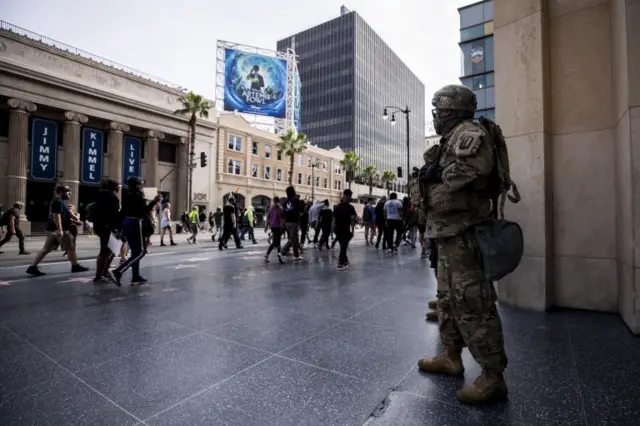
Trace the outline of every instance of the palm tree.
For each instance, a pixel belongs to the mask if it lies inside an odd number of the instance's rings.
[[[389,196],[390,188],[390,183],[398,179],[397,178],[396,174],[392,171],[390,170],[386,170],[382,173],[381,180],[384,183],[387,190],[387,197]]]
[[[293,129],[289,129],[284,136],[280,136],[281,142],[278,143],[276,148],[280,152],[290,157],[290,163],[288,183],[292,186],[294,170],[294,160],[296,155],[301,154],[307,149],[307,141],[305,133],[296,133]]]
[[[192,164],[195,156],[195,138],[197,117],[208,118],[209,114],[209,111],[212,107],[211,103],[201,95],[198,95],[191,91],[190,91],[178,100],[183,107],[173,112],[177,115],[187,116],[189,119],[188,123],[189,131],[189,146],[190,150],[189,163]],[[189,187],[187,193],[191,195],[192,177],[192,170],[189,166],[188,170],[189,176]],[[191,210],[191,196],[188,194],[188,209]]]
[[[355,152],[348,152],[340,162],[341,166],[345,172],[348,183],[348,188],[351,189],[351,184],[353,180],[356,171],[359,169],[360,157],[355,154]]]
[[[369,187],[369,196],[373,195],[372,194],[372,188],[373,186],[375,181],[377,181],[378,175],[377,169],[375,165],[374,164],[370,164],[370,165],[363,169],[362,172],[362,177],[367,183]]]

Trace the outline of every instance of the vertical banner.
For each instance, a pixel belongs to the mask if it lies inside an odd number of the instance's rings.
[[[84,128],[82,134],[82,147],[81,170],[81,183],[98,184],[101,182],[103,173],[103,156],[104,134],[102,131],[90,128]]]
[[[141,177],[141,150],[142,142],[140,139],[133,137],[125,136],[123,143],[123,178],[122,185],[126,187],[127,181],[130,177]]]
[[[32,121],[31,150],[31,162],[30,169],[31,177],[35,179],[51,180],[55,180],[57,176],[57,170],[58,126],[56,122],[35,117]]]

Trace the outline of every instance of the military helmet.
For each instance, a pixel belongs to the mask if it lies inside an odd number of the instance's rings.
[[[448,85],[435,92],[432,100],[432,104],[435,108],[440,109],[475,112],[477,108],[477,99],[475,93],[470,89],[461,85]]]

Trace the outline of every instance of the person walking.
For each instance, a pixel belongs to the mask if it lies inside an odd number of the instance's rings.
[[[369,198],[363,210],[363,220],[365,241],[367,246],[374,244],[374,240],[376,231],[376,218],[375,209],[373,205],[373,199]]]
[[[221,208],[217,207],[216,211],[213,215],[213,220],[215,227],[215,233],[213,233],[212,237],[212,241],[216,242],[215,241],[216,237],[217,234],[219,240],[220,239],[221,239],[223,231],[223,225],[222,227],[223,217],[223,213]]]
[[[188,244],[189,243],[197,244],[196,237],[198,233],[199,223],[199,216],[198,207],[194,206],[192,210],[188,215],[188,220],[191,232],[191,236],[187,240]]]
[[[329,250],[329,239],[332,231],[333,215],[330,205],[328,198],[322,203],[323,209],[319,212],[318,225],[321,234],[318,245],[318,248],[321,252],[323,247]]]
[[[348,259],[347,252],[348,246],[350,241],[353,237],[353,224],[357,219],[357,214],[352,204],[350,203],[352,195],[352,191],[348,189],[344,189],[340,203],[334,208],[333,214],[335,225],[335,230],[336,238],[340,246],[340,251],[338,259],[338,270],[346,270],[349,266],[350,263]]]
[[[220,252],[226,248],[229,237],[233,237],[237,249],[243,248],[237,230],[237,222],[235,202],[234,198],[230,198],[222,211],[223,215],[223,232],[222,236],[219,240],[219,247]]]
[[[161,229],[160,244],[162,246],[166,246],[164,243],[164,239],[165,233],[169,232],[170,244],[172,246],[178,245],[173,241],[173,235],[172,228],[173,224],[171,218],[171,206],[169,202],[165,202],[162,212],[162,216],[160,224]]]
[[[117,195],[120,186],[118,182],[110,179],[102,182],[97,202],[87,207],[87,212],[88,218],[92,220],[94,224],[94,230],[99,239],[100,245],[100,250],[96,262],[96,274],[94,278],[95,283],[105,282],[109,267],[116,253],[113,253],[109,247],[109,243],[112,233],[116,234],[120,232],[121,223],[120,216],[120,201]]]
[[[285,221],[283,210],[280,204],[280,200],[277,196],[273,198],[272,203],[268,211],[266,224],[265,233],[270,229],[272,234],[271,238],[271,242],[264,259],[265,263],[269,263],[269,255],[275,248],[278,252],[280,251],[282,231]],[[283,263],[282,257],[278,257],[279,261]]]
[[[34,259],[31,265],[27,268],[26,273],[33,276],[42,276],[46,274],[38,269],[39,263],[44,259],[46,255],[58,247],[65,251],[69,260],[72,265],[71,272],[74,273],[85,272],[89,269],[78,263],[75,244],[74,240],[70,234],[71,223],[72,219],[71,213],[67,204],[70,198],[71,192],[69,187],[64,185],[60,185],[56,187],[56,194],[49,206],[49,214],[46,226],[46,239],[43,247]]]
[[[132,269],[132,276],[131,285],[139,284],[143,284],[148,281],[140,275],[140,261],[146,255],[145,244],[146,237],[153,233],[153,226],[151,223],[150,214],[161,199],[161,195],[157,194],[151,202],[147,203],[142,190],[143,185],[142,180],[138,177],[130,177],[127,182],[127,191],[123,194],[121,215],[123,218],[121,228],[126,240],[128,246],[131,252],[131,256],[114,269],[110,270],[109,274],[111,278],[117,286],[121,286],[121,282],[122,274],[130,268]]]
[[[282,257],[288,254],[288,251],[293,247],[294,261],[299,261],[303,260],[300,254],[300,240],[299,238],[300,222],[301,215],[303,211],[303,207],[302,203],[298,197],[293,186],[290,186],[286,188],[287,199],[284,205],[285,226],[288,231],[288,238],[287,242],[278,254],[279,259],[282,263]]]
[[[397,253],[399,244],[401,240],[404,226],[403,219],[403,212],[402,203],[397,198],[397,194],[393,191],[390,195],[390,199],[385,203],[384,208],[387,225],[387,246],[390,253]],[[394,231],[396,235],[396,237],[394,241]]]
[[[382,239],[382,249],[386,251],[387,234],[386,221],[384,209],[385,204],[387,200],[386,197],[383,196],[378,202],[375,208],[375,222],[377,230],[377,239],[375,244],[375,248],[379,250],[380,243]]]
[[[323,207],[323,202],[317,201],[309,210],[308,217],[309,215],[309,222],[310,230],[313,229],[314,233],[312,244],[316,245],[318,244],[319,234],[319,227],[318,225],[320,212],[322,211]]]
[[[19,255],[29,255],[30,253],[25,250],[25,244],[24,246],[25,238],[19,226],[19,221],[20,213],[25,205],[19,201],[13,204],[13,207],[0,215],[0,226],[6,227],[6,233],[0,243],[1,248],[5,243],[9,242],[14,235],[18,238]],[[0,254],[5,254],[1,250]]]

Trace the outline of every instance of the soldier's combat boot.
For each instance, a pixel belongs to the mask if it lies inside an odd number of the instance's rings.
[[[426,314],[426,320],[430,322],[438,322],[438,316],[436,311],[428,311]]]
[[[428,305],[429,309],[434,310],[438,309],[437,308],[437,299],[433,299],[435,300],[430,300],[428,301]]]
[[[462,363],[461,354],[460,350],[445,349],[442,353],[435,357],[431,358],[425,358],[418,361],[418,366],[421,371],[429,373],[442,374],[457,376],[463,375],[464,371],[464,367]]]
[[[505,399],[507,395],[507,387],[502,373],[492,373],[484,372],[472,383],[457,392],[457,398],[461,403],[469,405],[487,405]]]

